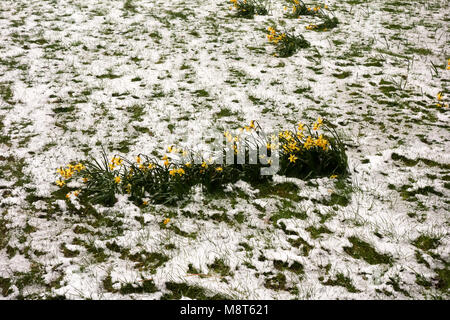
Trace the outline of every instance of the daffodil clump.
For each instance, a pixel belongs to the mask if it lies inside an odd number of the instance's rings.
[[[276,46],[275,50],[276,52],[273,56],[284,57],[290,57],[301,48],[306,48],[310,47],[310,43],[301,35],[297,36],[286,32],[280,32],[276,30],[276,29],[272,27],[268,27],[267,29],[269,32],[267,36],[268,41]]]
[[[326,4],[322,6],[320,5],[312,7],[308,7],[303,1],[299,0],[289,0],[293,5],[289,11],[286,6],[285,9],[288,13],[287,16],[291,18],[300,18],[303,16],[313,16],[318,18],[323,21],[318,24],[310,24],[306,26],[306,30],[325,31],[330,30],[336,27],[339,23],[337,18],[328,14],[331,12],[329,8]]]
[[[229,1],[233,4],[230,8],[231,10],[235,9],[236,11],[236,16],[246,18],[253,18],[255,14],[256,15],[267,15],[268,11],[262,0],[231,0]]]
[[[330,136],[320,133],[324,122],[319,118],[311,129],[299,123],[296,131],[284,131],[279,134],[279,143],[273,143],[275,135],[271,135],[271,141],[262,133],[262,129],[257,122],[253,121],[238,130],[238,134],[234,135],[226,130],[224,134],[226,144],[216,158],[200,156],[193,152],[170,145],[161,159],[140,154],[131,161],[116,155],[109,160],[103,150],[101,161],[93,160],[71,164],[57,170],[60,176],[56,183],[60,187],[68,191],[65,198],[82,197],[91,202],[111,206],[115,203],[117,194],[127,194],[130,200],[139,205],[146,205],[152,203],[173,204],[187,196],[193,186],[200,185],[208,192],[220,191],[228,184],[243,180],[255,185],[269,182],[271,175],[261,175],[261,168],[271,166],[271,156],[275,150],[279,152],[279,162],[281,174],[303,178],[321,176],[346,175],[347,162],[343,145],[335,133],[329,129]],[[82,185],[81,189],[71,190],[66,184],[74,180]],[[250,154],[250,150],[260,150],[261,146],[265,146],[266,154]],[[231,163],[226,161],[231,154]]]
[[[324,123],[323,119],[319,117],[311,127],[299,122],[294,130],[287,130],[279,133],[280,162],[281,174],[292,177],[305,178],[309,178],[327,176],[343,176],[347,175],[347,158],[344,145],[335,131]]]
[[[334,28],[338,25],[339,22],[337,18],[325,14],[321,14],[320,17],[323,22],[319,24],[310,24],[304,28],[308,30],[322,31],[326,31],[330,30]]]
[[[325,9],[329,9],[327,5],[325,4],[324,6],[308,7],[303,1],[299,0],[289,0],[289,2],[293,4],[292,9],[289,10],[288,15],[288,17],[293,18],[299,18],[302,16],[312,16],[321,14],[321,10]],[[288,7],[285,7],[285,11],[288,11]]]
[[[222,164],[211,157],[199,157],[192,152],[172,146],[168,147],[165,154],[160,159],[139,154],[133,162],[116,155],[109,160],[103,150],[102,161],[93,160],[75,165],[70,164],[65,168],[59,168],[60,178],[56,181],[56,185],[69,191],[66,184],[70,181],[76,180],[84,186],[79,190],[71,191],[65,197],[69,198],[73,195],[83,197],[94,203],[100,203],[106,206],[112,206],[116,201],[116,194],[127,194],[131,200],[140,205],[151,203],[173,204],[185,197],[193,186],[202,185],[206,191],[211,192],[222,190],[225,184],[236,182],[240,179],[253,183],[267,181],[271,177],[259,175],[261,167],[269,165],[261,162],[254,164],[244,163],[239,165],[237,159],[238,153],[243,144],[248,143],[238,135],[234,136],[227,130],[224,135],[232,147],[231,153],[235,156],[233,164],[227,164],[224,158]],[[256,126],[252,120],[249,125],[240,128],[239,133],[254,131]],[[222,155],[226,154],[224,149]],[[246,144],[244,148],[248,148]]]

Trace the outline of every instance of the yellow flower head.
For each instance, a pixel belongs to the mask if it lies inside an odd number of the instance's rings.
[[[118,176],[117,175],[114,179],[114,180],[117,184],[121,182],[121,178]]]
[[[216,171],[221,172],[223,171],[223,168],[222,167],[218,167],[217,166]]]
[[[65,182],[61,180],[57,180],[55,183],[59,186],[62,187],[65,183]]]
[[[291,154],[289,158],[289,161],[293,163],[295,163],[295,162],[298,158],[293,154]]]
[[[326,150],[328,149],[328,145],[329,143],[325,138],[324,140],[323,135],[320,135],[319,138],[314,140],[314,144],[319,147],[320,147],[324,150]]]
[[[322,127],[323,121],[321,117],[318,117],[317,121],[314,123],[313,130],[317,130],[320,129],[321,125]]]
[[[305,149],[309,150],[314,144],[314,141],[311,136],[308,136],[305,142],[304,141],[304,145],[303,145]]]
[[[123,163],[123,159],[119,158],[121,157],[116,157],[114,156],[111,161],[113,163],[111,164],[117,165],[121,165]]]
[[[85,166],[81,163],[79,163],[75,165],[74,168],[76,171],[80,172],[80,171],[85,169]]]
[[[170,222],[170,218],[166,218],[163,222],[164,225],[166,225]]]

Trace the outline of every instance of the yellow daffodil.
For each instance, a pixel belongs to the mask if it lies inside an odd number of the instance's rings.
[[[289,161],[293,163],[295,163],[295,162],[298,158],[293,154],[291,154],[289,158]]]
[[[61,180],[57,180],[55,183],[59,186],[62,187],[65,183],[65,182]]]
[[[117,165],[121,165],[123,163],[123,159],[119,158],[121,157],[116,157],[114,156],[111,161],[112,163],[113,164],[117,166]]]
[[[75,165],[74,168],[75,170],[79,172],[85,169],[85,166],[81,163],[79,163]]]
[[[312,146],[313,148],[314,142],[311,136],[308,136],[305,142],[304,141],[304,145],[303,145],[305,149],[309,150]]]
[[[317,121],[314,123],[313,130],[319,130],[323,123],[323,119],[322,121],[321,117],[318,117]]]

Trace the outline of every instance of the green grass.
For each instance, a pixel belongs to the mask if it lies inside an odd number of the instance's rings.
[[[361,291],[357,289],[356,289],[352,282],[350,278],[346,277],[344,274],[340,273],[336,274],[336,279],[332,280],[331,278],[329,279],[325,282],[323,282],[324,285],[331,286],[341,286],[347,289],[347,291],[353,293],[357,293]]]
[[[295,201],[301,200],[298,195],[299,189],[296,184],[289,182],[283,182],[285,183],[271,184],[263,184],[259,186],[259,192],[258,196],[263,198],[270,196],[275,196],[288,199]]]
[[[413,244],[417,247],[425,251],[432,250],[430,249],[435,249],[439,246],[440,242],[439,238],[423,234],[413,241]]]
[[[353,236],[347,239],[352,243],[352,247],[344,247],[344,251],[351,256],[356,259],[361,259],[372,265],[379,264],[390,264],[394,261],[391,256],[387,254],[381,254],[376,251],[369,243],[365,242],[358,238]]]
[[[7,278],[0,277],[0,287],[2,296],[6,297],[12,293],[13,291],[11,288],[11,279]]]
[[[223,277],[229,276],[233,275],[229,266],[225,263],[223,259],[217,259],[217,257],[213,263],[208,265],[208,268],[215,273],[220,275]]]
[[[140,270],[144,270],[148,271],[153,274],[154,274],[159,267],[163,265],[168,261],[169,261],[169,257],[164,254],[157,252],[151,252],[141,251],[134,254],[129,254],[126,258],[136,263],[134,267]]]
[[[287,270],[292,272],[298,275],[302,275],[305,273],[304,270],[304,266],[300,263],[296,261],[295,261],[292,263],[285,262],[278,260],[274,260],[273,263],[274,268],[280,271],[284,271]]]
[[[329,229],[324,226],[314,227],[316,226],[311,226],[305,229],[305,230],[309,232],[311,234],[311,238],[316,239],[322,237],[322,234],[330,234],[332,233]]]
[[[281,291],[279,290],[287,291],[288,289],[287,284],[287,280],[286,276],[283,273],[279,272],[274,276],[270,277],[268,277],[265,281],[263,286],[267,288],[276,291]]]
[[[298,210],[285,209],[283,208],[270,217],[270,221],[272,221],[273,225],[276,226],[279,219],[288,219],[295,218],[303,220],[305,220],[308,216],[306,212]]]
[[[291,239],[293,238],[288,239],[288,241],[293,247],[301,249],[300,250],[302,255],[304,256],[308,256],[310,252],[310,251],[315,247],[309,244],[309,243],[299,236],[295,239]]]
[[[227,295],[219,293],[215,293],[196,285],[190,285],[186,283],[166,282],[165,285],[167,290],[169,290],[172,292],[164,294],[161,298],[161,300],[178,300],[184,297],[197,300],[229,300],[231,297]]]

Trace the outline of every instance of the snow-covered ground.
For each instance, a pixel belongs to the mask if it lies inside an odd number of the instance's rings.
[[[331,0],[326,3],[340,22],[337,28],[322,33],[305,29],[315,18],[289,19],[284,16],[287,0],[267,1],[270,15],[244,19],[236,18],[229,1],[180,0],[1,0],[0,11],[0,298],[138,299],[227,297],[235,299],[424,299],[449,298],[449,207],[450,169],[448,108],[436,106],[439,91],[448,104],[450,72],[447,68],[450,12],[447,1]],[[223,197],[213,197],[193,189],[190,199],[179,206],[150,205],[140,209],[121,195],[114,207],[77,207],[55,195],[56,168],[73,160],[99,157],[102,146],[112,155],[119,154],[131,159],[139,153],[163,155],[166,147],[184,140],[187,135],[204,130],[234,130],[254,119],[272,131],[293,127],[298,120],[309,122],[320,116],[332,122],[346,142],[351,175],[345,188],[326,177],[307,181],[276,176],[267,190],[255,190],[242,181],[230,187]],[[274,46],[266,40],[267,26],[276,26],[304,36],[312,45],[285,59],[274,56]]]

